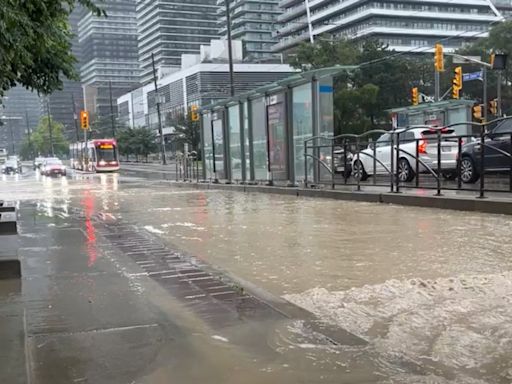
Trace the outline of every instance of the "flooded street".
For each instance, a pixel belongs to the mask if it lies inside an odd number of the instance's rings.
[[[96,273],[111,271],[127,280],[137,299],[133,308],[143,311],[149,305],[159,313],[143,322],[149,343],[142,361],[149,367],[135,379],[128,375],[119,380],[99,378],[89,382],[150,383],[168,383],[171,376],[179,383],[211,382],[216,383],[371,383],[508,383],[512,381],[512,245],[512,220],[506,216],[263,194],[181,188],[137,175],[96,175],[49,179],[28,175],[0,179],[1,199],[19,201],[20,207],[33,205],[37,213],[32,231],[22,220],[20,230],[21,236],[35,236],[39,227],[47,231],[64,230],[79,210],[122,225],[133,225],[140,232],[229,276],[311,311],[321,320],[350,332],[367,341],[367,345],[353,346],[330,343],[300,319],[273,317],[259,321],[252,320],[239,324],[210,323],[164,290],[160,282],[141,272],[138,264],[115,252],[93,221],[84,224],[82,231],[97,231],[97,243],[85,243],[76,257],[84,257],[84,268]],[[47,281],[33,268],[26,289],[39,291]],[[45,249],[59,246],[57,238],[41,240]],[[55,261],[50,254],[48,260],[57,272],[61,263],[70,263],[65,259]],[[24,251],[28,260],[38,254],[29,249]],[[164,329],[160,325],[164,318],[173,320]]]

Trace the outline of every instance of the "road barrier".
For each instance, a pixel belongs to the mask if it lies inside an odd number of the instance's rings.
[[[504,117],[486,123],[466,122],[443,126],[419,125],[399,128],[392,131],[372,130],[359,135],[345,134],[334,137],[316,136],[304,141],[305,186],[330,185],[333,190],[338,185],[348,185],[355,186],[359,192],[363,186],[377,186],[389,188],[389,192],[398,193],[404,188],[433,189],[439,197],[443,190],[473,191],[482,199],[487,192],[512,192],[512,117]],[[455,132],[458,125],[472,126],[474,134],[457,135]]]

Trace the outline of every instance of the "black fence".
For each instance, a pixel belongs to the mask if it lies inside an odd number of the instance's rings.
[[[512,192],[512,117],[504,117],[486,123],[464,122],[441,127],[425,125],[411,126],[390,131],[378,130],[369,131],[360,135],[346,134],[330,138],[324,137],[314,137],[307,139],[304,143],[305,186],[330,185],[333,190],[338,185],[355,186],[359,191],[364,187],[384,187],[391,192],[398,192],[405,188],[431,189],[436,191],[436,195],[441,195],[443,190],[472,191],[484,198],[486,192]],[[463,135],[455,134],[457,126],[471,127],[471,132]]]

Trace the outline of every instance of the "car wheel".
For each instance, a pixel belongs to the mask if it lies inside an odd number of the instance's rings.
[[[457,177],[457,173],[455,172],[444,172],[443,171],[442,176],[445,180],[455,180]]]
[[[355,161],[352,168],[352,172],[355,179],[360,181],[364,181],[368,179],[368,175],[364,168],[364,166],[362,162],[358,160],[356,161]]]
[[[475,167],[475,164],[472,158],[468,156],[466,156],[462,158],[460,165],[460,177],[463,183],[474,183],[479,179],[479,175]]]
[[[409,162],[406,158],[400,158],[398,162],[398,171],[397,169],[398,174],[398,178],[400,182],[409,182],[413,180],[415,176],[414,172]]]

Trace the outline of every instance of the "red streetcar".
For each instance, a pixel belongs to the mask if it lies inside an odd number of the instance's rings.
[[[94,172],[116,172],[120,168],[117,144],[116,139],[95,139],[93,140],[88,140],[87,143],[82,142],[74,143],[69,145],[71,167],[78,170]]]

